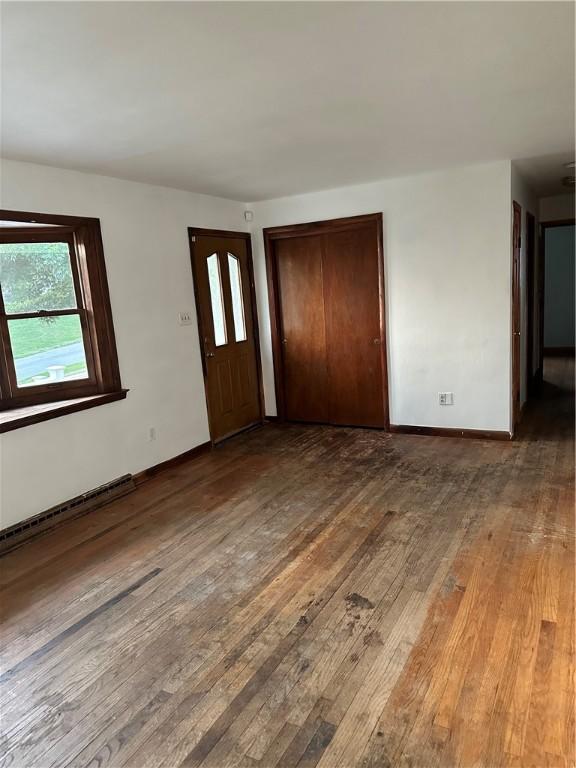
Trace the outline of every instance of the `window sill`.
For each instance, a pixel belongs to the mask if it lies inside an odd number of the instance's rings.
[[[0,434],[44,421],[56,418],[65,415],[123,399],[127,396],[128,389],[124,389],[116,392],[95,395],[86,397],[41,404],[7,410],[0,413]]]

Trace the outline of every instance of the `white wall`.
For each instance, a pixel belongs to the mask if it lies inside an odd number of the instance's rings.
[[[527,246],[528,242],[526,213],[530,212],[535,218],[534,243],[536,260],[538,256],[537,238],[538,232],[538,199],[536,195],[516,168],[512,164],[511,183],[511,199],[521,205],[521,237],[520,270],[521,329],[520,392],[520,400],[522,405],[527,399],[528,384],[527,380],[528,328],[527,272]],[[511,223],[510,247],[512,251],[513,214],[511,205],[510,215]],[[533,363],[534,371],[537,365],[537,356],[533,354]],[[535,331],[539,326],[537,318],[535,318]],[[534,334],[535,350],[537,349],[536,342],[536,334]],[[535,306],[531,310],[535,312]]]
[[[566,194],[558,195],[541,198],[539,202],[539,206],[540,222],[546,222],[571,219],[575,218],[575,197],[574,193],[568,193]]]
[[[0,206],[6,209],[100,217],[123,387],[130,389],[127,399],[0,435],[0,527],[5,527],[128,472],[136,472],[170,458],[209,439],[197,326],[178,326],[178,311],[195,311],[187,231],[188,226],[244,230],[243,206],[233,201],[97,176],[5,160],[2,165]],[[156,427],[156,441],[148,441],[149,427]]]
[[[504,161],[397,179],[256,203],[249,207],[254,211],[253,240],[260,322],[266,407],[268,415],[276,414],[262,228],[383,211],[391,423],[399,424],[510,431],[510,211],[511,165]],[[454,391],[454,406],[438,405],[438,391]]]
[[[384,232],[391,422],[401,424],[509,431],[510,425],[510,163],[505,161],[256,203],[252,206],[206,196],[30,164],[5,161],[2,166],[1,206],[10,209],[99,217],[101,222],[123,386],[130,388],[128,399],[0,435],[0,525],[5,527],[127,472],[136,472],[187,450],[209,439],[197,328],[177,325],[178,311],[195,309],[186,227],[196,226],[245,230],[243,209],[254,209],[253,235],[267,413],[276,413],[262,233],[263,227],[383,211]],[[438,391],[454,391],[454,406],[438,406]],[[158,438],[150,443],[147,432],[154,425]]]

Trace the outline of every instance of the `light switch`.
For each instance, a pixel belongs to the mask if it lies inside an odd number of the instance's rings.
[[[183,326],[192,324],[192,316],[190,312],[180,312],[179,315],[179,325]]]

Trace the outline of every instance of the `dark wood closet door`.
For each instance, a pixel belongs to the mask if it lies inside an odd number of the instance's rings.
[[[283,386],[285,418],[298,421],[327,422],[329,418],[327,392],[325,326],[323,293],[321,236],[283,238],[276,245],[276,262],[280,316],[280,344],[283,366]]]
[[[326,339],[330,408],[330,421],[335,424],[380,427],[385,427],[381,328],[379,260],[375,226],[370,225],[324,234],[324,249],[323,262]]]
[[[264,233],[267,259],[278,414],[280,419],[386,428],[388,424],[381,214],[310,224],[266,229]]]

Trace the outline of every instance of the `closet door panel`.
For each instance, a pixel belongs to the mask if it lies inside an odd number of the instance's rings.
[[[377,233],[373,224],[329,233],[323,235],[324,245],[323,268],[329,403],[330,421],[335,424],[380,427],[385,427],[382,365],[383,343],[381,336],[379,259]]]
[[[321,237],[317,236],[289,237],[276,242],[275,248],[280,310],[284,380],[285,417],[290,420],[316,422],[329,422],[327,406],[327,390],[326,347],[322,271]]]

